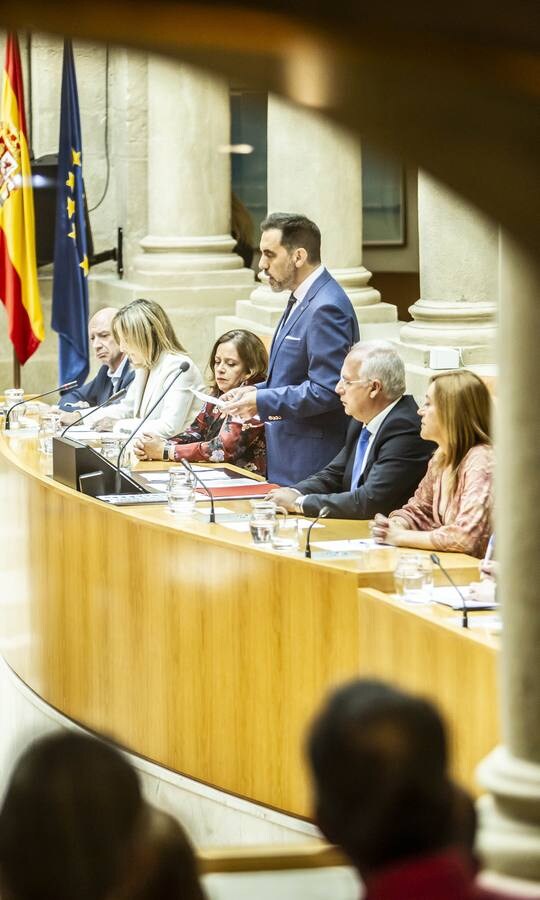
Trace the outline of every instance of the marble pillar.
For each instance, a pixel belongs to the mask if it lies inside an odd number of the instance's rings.
[[[230,161],[227,148],[230,143],[230,116],[228,83],[222,79],[190,65],[150,55],[147,65],[147,154],[145,182],[137,187],[145,195],[147,206],[146,233],[122,283],[102,285],[102,300],[116,305],[142,295],[160,303],[167,311],[183,344],[201,367],[205,367],[214,335],[214,317],[232,311],[238,297],[248,297],[254,282],[253,272],[244,268],[242,259],[232,251],[236,243],[230,232]]]
[[[421,298],[409,309],[414,319],[401,328],[399,347],[407,365],[409,389],[422,396],[432,373],[430,353],[436,348],[449,348],[457,350],[458,365],[489,370],[494,363],[498,285],[498,225],[471,206],[454,192],[420,170],[418,181],[418,213]]]
[[[501,238],[501,296],[499,353],[500,371],[497,388],[497,412],[496,555],[500,563],[499,591],[503,609],[503,624],[501,673],[502,745],[483,761],[478,770],[479,783],[490,793],[481,798],[479,848],[489,868],[504,875],[540,881],[540,678],[538,665],[540,650],[540,557],[538,551],[538,537],[540,533],[540,479],[538,475],[538,436],[540,432],[540,407],[535,397],[540,369],[538,338],[540,331],[540,265],[517,247],[506,234]],[[496,703],[496,698],[486,696],[486,703]]]
[[[381,302],[380,293],[368,284],[372,275],[362,264],[362,195],[361,150],[359,140],[321,115],[271,94],[268,99],[268,212],[297,212],[305,214],[319,225],[322,236],[322,261],[347,292],[355,309],[363,336],[394,336],[398,311],[393,305]],[[259,284],[252,293],[249,301],[237,303],[237,321],[249,322],[257,333],[272,334],[288,297],[288,292],[273,294],[268,287]]]

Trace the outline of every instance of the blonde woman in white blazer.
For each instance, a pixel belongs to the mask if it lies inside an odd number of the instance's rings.
[[[189,387],[200,389],[203,384],[201,374],[178,340],[167,314],[157,303],[140,298],[121,308],[113,319],[112,330],[115,340],[128,356],[135,371],[135,377],[124,400],[87,418],[100,430],[109,430],[114,424],[114,430],[132,432],[148,412],[178,371],[181,364],[187,361],[189,368],[179,376],[144,425],[144,431],[166,439],[177,434],[189,425],[200,406],[200,401],[190,392]]]

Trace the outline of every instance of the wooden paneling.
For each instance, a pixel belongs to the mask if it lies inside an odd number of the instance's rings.
[[[182,523],[162,508],[112,508],[51,481],[31,439],[0,439],[0,488],[4,499],[0,519],[0,563],[2,574],[2,602],[8,612],[0,621],[1,652],[17,674],[49,703],[89,728],[109,733],[122,745],[168,767],[221,788],[299,815],[309,815],[308,787],[302,760],[302,745],[306,724],[329,687],[364,670],[381,636],[375,601],[365,608],[357,587],[367,582],[383,588],[390,584],[395,552],[388,550],[361,563],[348,559],[321,561],[286,557],[252,546],[248,536],[201,522]],[[329,522],[316,537],[364,536],[367,523]],[[478,562],[459,555],[447,555],[458,581],[475,577]],[[399,673],[404,624],[395,633],[384,652],[397,661],[381,674]],[[414,633],[416,617],[410,615],[407,627]],[[475,761],[467,761],[469,774]]]

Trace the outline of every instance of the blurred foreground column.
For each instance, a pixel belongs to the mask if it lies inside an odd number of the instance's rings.
[[[493,375],[498,294],[498,225],[466,202],[454,192],[421,170],[418,179],[418,209],[421,298],[409,309],[414,320],[401,328],[399,350],[406,363],[408,389],[418,398],[424,395],[430,377],[437,368],[468,367],[482,374]],[[453,354],[441,356],[436,363],[431,354],[438,350],[454,350]]]
[[[369,285],[371,273],[362,266],[362,182],[360,141],[320,114],[298,106],[280,97],[271,94],[268,99],[268,212],[294,212],[306,215],[319,226],[322,236],[322,261],[348,294],[357,314],[362,338],[391,337],[396,336],[397,310],[395,306],[381,302],[380,293]],[[252,293],[250,300],[237,303],[235,321],[263,335],[272,335],[288,298],[288,292],[273,294],[268,286],[258,285]]]
[[[538,436],[540,432],[540,407],[536,396],[540,373],[538,338],[540,334],[540,267],[537,260],[533,263],[504,233],[501,242],[501,337],[499,341],[500,373],[498,383],[497,419],[496,552],[501,568],[499,586],[504,622],[501,677],[503,741],[480,765],[478,775],[481,785],[490,793],[480,799],[480,851],[490,869],[502,874],[540,881],[540,556],[538,548],[540,529],[540,480],[538,476]],[[486,695],[485,703],[495,703],[497,699]]]

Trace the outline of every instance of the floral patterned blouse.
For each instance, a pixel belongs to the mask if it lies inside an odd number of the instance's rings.
[[[484,444],[475,446],[468,451],[458,468],[456,488],[442,512],[440,508],[442,475],[432,457],[425,476],[419,485],[414,495],[403,508],[390,513],[390,517],[397,516],[405,520],[411,529],[432,532],[433,546],[440,551],[458,551],[480,558],[484,556],[492,529],[491,517],[494,460],[493,447]]]
[[[225,416],[215,404],[206,403],[192,424],[182,433],[172,438],[171,442],[176,444],[173,455],[175,460],[186,459],[192,462],[201,462],[230,463],[258,474],[262,476],[266,476],[266,452],[264,426],[258,419],[252,419],[244,423],[235,417]]]

